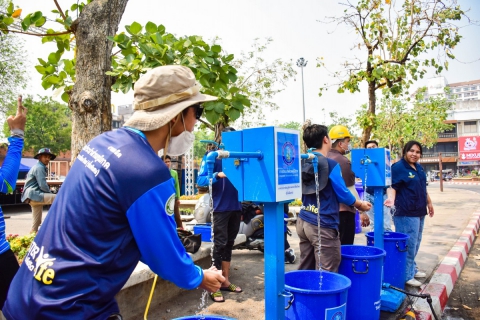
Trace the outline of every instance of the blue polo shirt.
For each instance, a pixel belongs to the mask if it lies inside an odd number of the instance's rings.
[[[212,192],[214,212],[242,211],[242,207],[238,199],[238,191],[228,178],[217,178],[218,173],[223,171],[222,166],[222,159],[216,159],[214,166],[212,184]],[[197,179],[197,185],[204,187],[209,186],[208,171],[206,163],[208,152],[206,152],[202,160],[199,173]]]
[[[396,191],[395,206],[396,209],[394,215],[398,216],[419,217],[425,216],[427,213],[427,202],[426,179],[426,175],[420,164],[416,163],[414,170],[403,158],[398,162],[392,165],[392,188]]]

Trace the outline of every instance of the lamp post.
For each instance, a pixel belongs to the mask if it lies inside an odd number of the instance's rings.
[[[303,73],[303,69],[307,64],[309,62],[302,57],[297,60],[297,66],[301,68],[302,82],[302,91],[303,109],[303,123],[305,123],[305,108],[304,89],[304,82]]]

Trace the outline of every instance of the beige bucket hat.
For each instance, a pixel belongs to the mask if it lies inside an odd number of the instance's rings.
[[[200,85],[195,81],[195,77],[193,73],[188,67],[177,65],[170,65],[155,68],[150,70],[137,81],[134,86],[134,103],[133,101],[134,112],[124,125],[130,127],[143,131],[149,131],[157,129],[168,123],[172,119],[186,108],[195,104],[204,102],[217,100],[217,97],[199,93]]]

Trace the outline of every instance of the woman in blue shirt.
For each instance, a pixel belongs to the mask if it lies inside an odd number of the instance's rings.
[[[432,218],[434,214],[434,209],[426,188],[426,175],[422,167],[418,162],[422,154],[422,148],[419,142],[415,141],[408,141],[403,150],[403,158],[392,166],[392,189],[389,190],[389,197],[385,203],[388,207],[394,205],[394,214],[393,218],[396,232],[403,233],[409,235],[406,266],[406,283],[412,286],[419,287],[422,283],[414,278],[424,278],[426,274],[416,269],[415,259],[421,242],[425,218],[428,208],[428,213]]]

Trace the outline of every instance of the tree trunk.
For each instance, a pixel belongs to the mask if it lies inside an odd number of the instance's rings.
[[[369,103],[368,107],[367,116],[368,117],[371,115],[375,116],[376,108],[376,104],[375,85],[376,85],[375,81],[372,81],[368,83],[368,95]],[[363,144],[370,139],[372,128],[373,130],[373,125],[368,125],[366,128],[365,126],[362,137],[361,145],[365,145]]]
[[[70,96],[69,106],[72,110],[72,140],[71,151],[73,163],[81,149],[94,137],[111,129],[112,116],[111,111],[111,92],[112,78],[104,73],[111,69],[111,54],[113,43],[106,38],[115,35],[128,0],[95,0],[86,6],[76,22],[75,38],[77,47],[76,74],[76,82]]]

